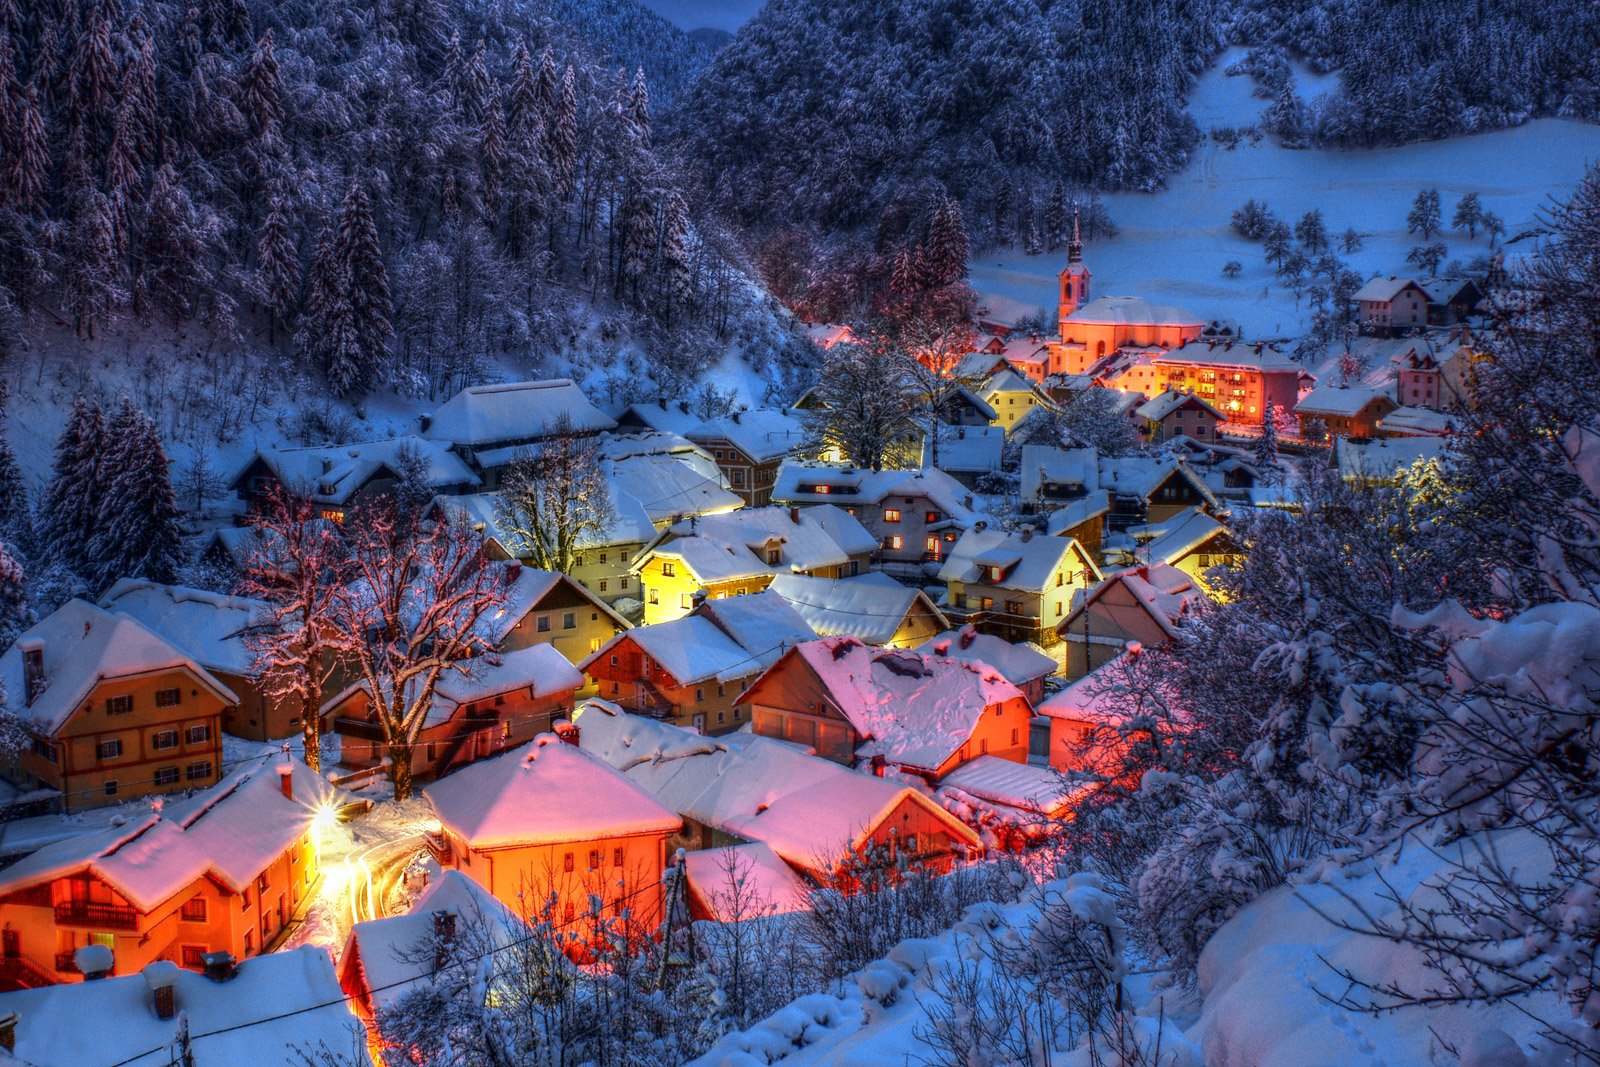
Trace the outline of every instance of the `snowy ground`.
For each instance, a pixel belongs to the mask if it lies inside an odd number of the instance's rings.
[[[1419,188],[1438,187],[1446,223],[1462,193],[1478,191],[1485,208],[1504,219],[1509,239],[1536,226],[1536,213],[1553,196],[1569,193],[1591,162],[1600,161],[1600,126],[1546,118],[1513,129],[1403,147],[1365,151],[1285,150],[1267,140],[1229,150],[1207,139],[1194,159],[1160,194],[1113,194],[1106,203],[1121,232],[1115,239],[1089,242],[1085,254],[1095,295],[1138,295],[1206,317],[1238,321],[1248,337],[1290,337],[1302,334],[1307,310],[1277,283],[1258,243],[1242,240],[1229,229],[1230,214],[1248,199],[1266,200],[1273,212],[1291,224],[1309,209],[1322,209],[1330,233],[1337,235],[1352,227],[1369,236],[1362,251],[1343,258],[1357,271],[1369,275],[1407,272],[1406,252],[1420,241],[1406,232],[1406,214]],[[1063,252],[1030,257],[1016,252],[975,256],[970,278],[994,316],[1020,317],[1054,303]],[[1202,78],[1190,106],[1201,128],[1253,125],[1268,102],[1251,96],[1251,80],[1222,73],[1241,53],[1230,52]],[[1469,241],[1465,233],[1444,235],[1452,259],[1467,261],[1488,251],[1486,240]],[[1308,98],[1333,89],[1337,78],[1297,72],[1297,89]],[[1223,279],[1221,269],[1231,259],[1244,265],[1239,279]],[[1527,240],[1510,244],[1510,256],[1531,247]]]

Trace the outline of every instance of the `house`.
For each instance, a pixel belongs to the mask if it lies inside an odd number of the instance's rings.
[[[237,703],[224,707],[222,729],[230,734],[254,740],[266,740],[293,736],[301,733],[303,708],[299,699],[276,697],[267,692],[255,668],[255,656],[248,644],[249,633],[271,617],[271,609],[264,601],[223,595],[204,590],[126,578],[120,580],[103,596],[100,607],[131,618],[182,651],[237,697]]]
[[[1193,577],[1174,566],[1159,563],[1132,567],[1108,575],[1057,627],[1067,649],[1065,675],[1076,680],[1121,654],[1131,641],[1148,648],[1167,643],[1176,635],[1179,623],[1208,599]]]
[[[689,852],[685,858],[686,894],[691,918],[722,923],[752,921],[809,909],[811,888],[796,871],[763,842],[756,841]]]
[[[1072,806],[1089,788],[1067,784],[1059,772],[1047,767],[983,756],[957,768],[940,782],[934,798],[1002,846],[1016,852],[1049,841],[1072,816]]]
[[[1342,478],[1356,486],[1393,485],[1417,466],[1437,465],[1443,461],[1447,442],[1440,437],[1416,437],[1412,438],[1386,438],[1369,441],[1341,439],[1334,443],[1333,460]]]
[[[1111,508],[1106,521],[1110,529],[1120,531],[1141,523],[1158,523],[1190,508],[1217,509],[1222,504],[1200,474],[1188,465],[1181,456],[1157,456],[1130,455],[1115,457],[1098,457],[1098,485],[1110,494]]]
[[[1193,507],[1160,522],[1128,530],[1138,544],[1134,554],[1136,561],[1149,565],[1165,564],[1185,573],[1208,595],[1213,595],[1213,585],[1208,575],[1212,568],[1232,566],[1242,557],[1242,551],[1222,522],[1198,507]]]
[[[1169,389],[1138,407],[1136,414],[1143,421],[1145,437],[1153,443],[1165,443],[1176,437],[1183,436],[1201,442],[1216,441],[1218,425],[1226,420],[1226,416],[1216,406],[1197,395]]]
[[[916,648],[917,652],[927,656],[946,658],[993,669],[1019,690],[1032,705],[1043,699],[1046,679],[1057,671],[1060,666],[1054,658],[1032,643],[1013,643],[991,635],[979,633],[973,626],[964,626],[958,630],[949,630],[935,636]]]
[[[616,422],[594,406],[573,380],[563,378],[469,387],[458,392],[433,413],[422,418],[421,436],[431,441],[442,442],[483,475],[485,488],[497,488],[500,474],[521,451],[564,430],[586,436],[615,428]]]
[[[579,537],[571,577],[600,600],[619,612],[639,603],[643,597],[629,563],[637,552],[652,540],[658,532],[644,508],[634,498],[612,487],[612,512],[605,528]],[[484,537],[486,551],[491,558],[533,563],[535,553],[527,543],[505,528],[499,494],[471,494],[433,500],[432,509],[458,516]]]
[[[737,699],[746,686],[789,647],[817,636],[784,600],[771,592],[704,601],[685,618],[638,627],[617,636],[580,664],[594,681],[599,695],[638,714],[667,719],[701,733],[719,734],[741,728],[748,720]]]
[[[833,578],[866,572],[878,543],[856,518],[836,506],[824,505],[802,509],[768,506],[676,523],[637,555],[633,565],[645,593],[644,621],[651,624],[681,617],[694,608],[695,594],[704,590],[708,599],[763,591],[777,573],[801,573]]]
[[[228,485],[253,511],[263,506],[274,491],[284,491],[313,502],[322,518],[341,523],[359,506],[392,492],[408,473],[420,477],[421,486],[437,494],[458,494],[480,486],[480,478],[446,443],[410,435],[377,442],[297,448],[260,449]]]
[[[1422,286],[1412,279],[1390,276],[1372,278],[1353,294],[1357,309],[1358,322],[1363,332],[1382,334],[1422,328],[1428,324],[1428,309],[1432,298]]]
[[[362,1026],[342,996],[327,949],[308,945],[239,962],[220,961],[205,974],[195,974],[159,960],[138,973],[118,967],[123,976],[96,981],[21,990],[0,997],[0,1010],[13,1016],[13,1029],[0,1060],[23,1067],[81,1067],[116,1064],[126,1067],[164,1067],[181,1061],[175,1058],[179,1032],[188,1034],[194,1065],[248,1064],[252,1067],[302,1067],[322,1047],[348,1067],[368,1067],[371,1062],[364,1047]]]
[[[618,419],[623,428],[646,428],[679,434],[710,452],[732,492],[740,496],[747,507],[756,508],[768,506],[779,465],[802,449],[806,437],[803,425],[789,413],[768,409],[745,410],[709,419],[701,417],[685,403],[670,404],[664,400],[654,404],[633,404]]]
[[[1129,676],[1143,650],[1133,645],[1126,652],[1047,698],[1038,708],[1038,714],[1049,722],[1048,765],[1057,772],[1071,772],[1116,779],[1124,772],[1123,760],[1129,739],[1122,735],[1138,716],[1159,712],[1172,726],[1181,726],[1188,719],[1179,694],[1160,685],[1159,679]]]
[[[1381,420],[1397,407],[1386,391],[1359,386],[1319,386],[1301,398],[1295,411],[1300,424],[1301,437],[1315,438],[1315,423],[1320,421],[1328,437],[1348,437],[1362,439],[1378,437]]]
[[[461,661],[462,671],[446,671],[437,681],[429,706],[413,742],[412,773],[417,780],[442,776],[458,766],[514,748],[550,731],[555,721],[569,719],[585,676],[551,644],[535,644],[513,651]],[[388,756],[388,739],[366,682],[358,681],[325,703],[321,711],[341,738],[341,764],[360,770],[380,766]]]
[[[466,766],[423,790],[439,820],[440,830],[428,836],[429,848],[442,866],[459,869],[524,919],[542,918],[586,941],[600,933],[602,920],[625,922],[627,937],[653,935],[663,915],[662,877],[666,863],[666,838],[681,827],[681,819],[607,763],[548,733],[518,749]],[[599,902],[599,914],[591,912],[591,900]]]
[[[993,424],[1007,431],[1036,407],[1044,406],[1049,403],[1039,390],[1034,380],[1008,367],[987,379],[978,391],[979,396],[995,411]]]
[[[850,635],[869,645],[911,648],[944,629],[948,622],[929,597],[919,589],[906,586],[881,573],[875,572],[852,578],[830,579],[798,575],[777,575],[767,591],[784,599],[818,636]]]
[[[227,953],[240,960],[268,951],[308,899],[319,875],[319,840],[335,810],[338,794],[300,761],[275,764],[266,756],[212,788],[184,798],[173,798],[107,828],[81,833],[50,844],[0,871],[0,928],[5,946],[0,971],[11,986],[78,980],[74,954],[87,944],[111,949],[116,973],[132,974],[156,960],[169,960],[189,969],[202,969],[207,953]]]
[[[1139,388],[1148,398],[1171,389],[1194,393],[1224,413],[1224,420],[1260,426],[1269,407],[1277,411],[1292,410],[1301,392],[1312,385],[1315,379],[1301,365],[1269,344],[1241,342],[1230,338],[1200,338],[1152,356],[1152,364],[1156,372],[1153,385]]]
[[[824,350],[829,350],[841,343],[855,343],[856,338],[850,325],[831,323],[809,323],[804,326],[807,337],[815,344]]]
[[[1049,533],[1077,538],[1092,555],[1098,555],[1104,534],[1105,519],[1110,511],[1110,496],[1099,484],[1099,454],[1095,448],[1066,449],[1042,445],[1024,445],[1019,466],[1019,497],[1025,511],[1048,513]]]
[[[948,586],[943,609],[951,620],[1012,641],[1032,641],[1051,652],[1059,640],[1054,626],[1066,615],[1075,595],[1101,579],[1100,571],[1083,546],[1071,538],[1048,536],[1028,527],[1012,534],[980,523],[960,538],[938,576]]]
[[[1434,325],[1447,326],[1463,323],[1476,314],[1485,298],[1485,293],[1476,280],[1469,278],[1440,278],[1431,283],[1433,299],[1429,306],[1429,322]]]
[[[30,741],[6,769],[9,780],[26,790],[42,788],[60,792],[63,809],[69,812],[144,796],[212,785],[217,781],[221,762],[221,729],[225,712],[239,703],[238,697],[187,653],[132,618],[74,599],[25,631],[0,658],[0,684]]]
[[[492,610],[482,622],[490,641],[503,653],[541,644],[552,645],[570,663],[577,665],[630,624],[599,597],[569,576],[508,562],[509,579],[504,588],[504,602]]]
[[[1434,409],[1415,407],[1400,407],[1392,410],[1380,420],[1378,427],[1384,438],[1414,437],[1444,438],[1456,432],[1458,419],[1454,416]]]
[[[1022,693],[990,667],[912,651],[876,648],[844,635],[796,645],[759,677],[738,700],[750,705],[756,735],[796,743],[842,765],[890,766],[934,780],[970,759],[986,753],[1025,762],[1032,708]]]
[[[788,505],[833,504],[851,513],[878,542],[877,565],[896,576],[920,578],[929,564],[937,564],[955,539],[978,519],[971,490],[940,469],[873,471],[859,468],[789,460],[780,469],[773,495],[774,502]]]
[[[906,783],[856,771],[769,738],[739,733],[705,739],[671,726],[627,714],[601,701],[590,701],[578,718],[584,750],[593,752],[683,818],[684,831],[673,845],[696,851],[759,841],[809,881],[831,884],[853,865],[887,856],[939,873],[950,871],[956,859],[979,848],[979,835],[924,794]]]
[[[981,477],[1000,471],[1006,437],[1005,430],[997,425],[979,427],[961,426],[939,429],[937,447],[931,439],[924,439],[921,465],[925,468],[936,468],[946,473],[965,486],[973,487]]]
[[[459,870],[446,869],[413,902],[406,913],[354,923],[338,961],[338,982],[356,1015],[368,1027],[368,1046],[375,1062],[382,1062],[379,1029],[385,1016],[410,995],[423,992],[444,966],[478,953],[502,952],[527,937],[528,928],[520,916]],[[496,978],[515,967],[514,957],[508,953],[491,957],[498,965],[492,972]]]

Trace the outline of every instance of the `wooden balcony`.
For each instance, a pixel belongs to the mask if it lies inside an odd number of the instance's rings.
[[[139,913],[131,906],[75,901],[56,903],[54,913],[57,924],[132,931],[138,928]]]

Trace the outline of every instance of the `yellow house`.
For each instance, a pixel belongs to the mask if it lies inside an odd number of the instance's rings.
[[[1009,432],[1013,426],[1035,408],[1048,404],[1033,382],[1014,370],[1007,368],[990,378],[979,392],[980,397],[993,408],[995,413],[993,424]]]
[[[1214,568],[1232,566],[1243,554],[1224,524],[1195,506],[1157,524],[1131,528],[1129,532],[1140,542],[1135,554],[1141,563],[1169,565],[1189,576],[1206,594],[1214,598],[1220,595],[1207,574]]]
[[[831,505],[803,509],[775,507],[757,508],[684,521],[673,525],[640,553],[633,566],[645,592],[644,621],[648,625],[680,618],[692,611],[701,592],[710,600],[764,591],[777,573],[800,573],[832,578],[866,573],[878,542],[851,514]]]

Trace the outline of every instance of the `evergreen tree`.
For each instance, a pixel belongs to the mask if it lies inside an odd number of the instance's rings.
[[[284,118],[283,95],[280,69],[275,57],[272,29],[268,29],[256,43],[240,81],[239,109],[255,134],[280,126]]]
[[[194,313],[197,300],[213,290],[214,280],[209,269],[211,224],[201,219],[187,191],[182,187],[176,171],[169,165],[163,165],[156,173],[140,232],[134,293],[136,310],[146,303],[169,310],[175,322],[182,322]]]
[[[26,482],[20,466],[6,434],[0,431],[0,540],[17,546],[30,539],[28,530],[32,516]]]
[[[552,119],[547,128],[546,157],[550,172],[552,193],[558,200],[564,200],[572,190],[576,174],[578,128],[576,83],[574,69],[568,65],[563,76]]]
[[[1059,181],[1055,181],[1046,207],[1044,237],[1047,250],[1053,252],[1061,248],[1066,244],[1069,234],[1069,207],[1063,184]]]
[[[930,226],[925,267],[930,284],[934,286],[948,285],[965,277],[967,272],[968,250],[968,239],[961,209],[957,201],[946,199],[936,209]]]
[[[1438,189],[1423,189],[1417,194],[1407,218],[1408,233],[1419,235],[1424,242],[1429,242],[1441,227],[1441,209]]]
[[[24,214],[37,210],[42,201],[49,173],[49,150],[45,126],[35,86],[30,84],[23,91],[15,122],[14,148],[7,172],[9,179],[0,190],[0,201]]]
[[[21,633],[37,620],[31,606],[26,574],[12,547],[0,540],[0,648],[9,648]],[[0,691],[0,705],[7,695]]]
[[[625,211],[621,268],[617,275],[618,296],[622,295],[624,284],[633,298],[637,300],[639,284],[651,268],[657,242],[656,212],[647,195],[640,189],[629,197],[624,207]]]
[[[274,197],[258,236],[255,293],[268,309],[271,329],[289,328],[293,320],[300,288],[300,265],[291,230],[288,208],[283,197]]]
[[[97,536],[107,459],[107,438],[102,411],[94,402],[79,395],[75,400],[65,428],[56,445],[52,476],[39,511],[36,536],[43,557],[79,575],[85,575],[89,559],[88,546]]]
[[[675,190],[668,193],[663,211],[661,239],[661,268],[663,276],[663,291],[669,307],[685,305],[693,296],[692,279],[690,264],[690,223],[687,205],[679,193]]]
[[[651,130],[649,108],[649,95],[644,71],[642,67],[636,70],[635,76],[627,94],[627,119],[641,147],[649,147],[651,143]]]
[[[1254,448],[1254,461],[1261,474],[1262,480],[1267,484],[1272,484],[1278,480],[1282,473],[1277,428],[1277,409],[1269,400],[1264,410],[1261,436],[1256,440]]]
[[[301,349],[321,367],[335,396],[367,390],[385,363],[389,338],[393,335],[391,298],[373,216],[365,193],[359,185],[352,185],[336,219],[325,226],[313,259],[301,336]]]
[[[174,581],[184,561],[182,520],[171,483],[168,458],[154,421],[124,396],[107,430],[111,452],[106,461],[113,474],[100,499],[97,535],[90,542],[92,578],[101,590],[123,577],[138,577],[165,583]]]
[[[126,296],[120,281],[120,266],[117,253],[121,242],[111,203],[103,193],[94,191],[88,194],[72,233],[66,280],[65,304],[79,336],[93,338],[95,325]]]

